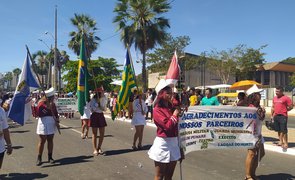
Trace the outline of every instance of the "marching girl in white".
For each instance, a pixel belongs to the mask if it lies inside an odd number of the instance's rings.
[[[135,126],[135,132],[133,140],[133,144],[132,149],[135,150],[139,149],[140,151],[142,148],[142,143],[144,127],[146,124],[145,114],[147,113],[147,107],[143,99],[142,98],[142,91],[139,91],[137,96],[136,98],[133,102],[133,113],[131,125]],[[136,147],[137,138],[138,140],[138,144]]]
[[[80,117],[82,118],[80,118],[82,122],[81,137],[83,139],[88,138],[89,125],[90,115],[91,117],[90,102],[90,97],[88,97],[86,105],[84,107],[84,112],[83,116]]]

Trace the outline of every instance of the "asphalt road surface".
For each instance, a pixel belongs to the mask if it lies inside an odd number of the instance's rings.
[[[44,163],[39,168],[35,165],[37,157],[37,147],[38,137],[35,133],[36,125],[37,120],[33,120],[22,127],[18,126],[13,126],[10,130],[14,150],[12,155],[5,156],[0,175],[0,179],[18,179],[22,180],[43,179],[55,180],[60,179],[66,180],[71,179],[92,180],[90,179],[105,180],[149,180],[153,179],[154,173],[154,162],[148,158],[147,151],[151,145],[155,136],[155,128],[146,126],[144,133],[144,150],[138,151],[132,151],[131,149],[134,130],[130,124],[126,122],[107,120],[108,125],[106,128],[105,140],[102,147],[106,154],[94,157],[91,143],[91,139],[82,140],[80,136],[80,129],[81,123],[79,119],[67,119],[60,122],[63,126],[61,131],[62,135],[56,134],[54,141],[54,151],[53,156],[56,161],[54,165],[47,163],[47,150],[45,149],[43,156]],[[236,150],[210,150],[194,152],[188,154],[182,164],[182,180],[240,180],[244,178],[244,164],[246,153],[246,149],[240,149]],[[278,153],[267,151],[265,156],[257,170],[257,174],[261,180],[282,180],[295,179],[295,156],[286,155]],[[178,162],[173,179],[180,180],[180,168]]]

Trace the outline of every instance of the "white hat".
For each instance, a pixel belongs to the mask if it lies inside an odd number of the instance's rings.
[[[158,83],[155,89],[156,93],[158,94],[160,90],[161,90],[167,86],[168,86],[172,84],[168,82],[164,79],[161,79]]]
[[[45,91],[45,93],[46,97],[50,97],[54,95],[55,91],[53,87],[51,87],[51,88]]]
[[[246,92],[247,95],[250,95],[254,93],[259,93],[263,91],[263,89],[259,89],[255,83],[251,88],[249,88]]]
[[[178,89],[174,87],[173,90],[174,93],[178,93]]]

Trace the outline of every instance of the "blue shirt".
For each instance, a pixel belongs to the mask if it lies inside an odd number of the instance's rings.
[[[218,99],[214,96],[213,96],[209,98],[207,98],[206,96],[202,98],[201,105],[207,106],[218,105],[219,105],[219,103]]]

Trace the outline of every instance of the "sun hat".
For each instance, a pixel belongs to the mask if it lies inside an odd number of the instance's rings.
[[[172,84],[168,82],[164,79],[161,79],[157,85],[155,89],[155,90],[158,95],[159,91],[160,91],[167,86],[168,86]]]
[[[51,89],[45,90],[45,93],[46,97],[50,97],[54,95],[55,91],[53,87],[49,88]]]
[[[251,88],[249,88],[246,92],[247,95],[250,95],[254,93],[259,93],[263,91],[263,89],[259,89],[255,83]]]

